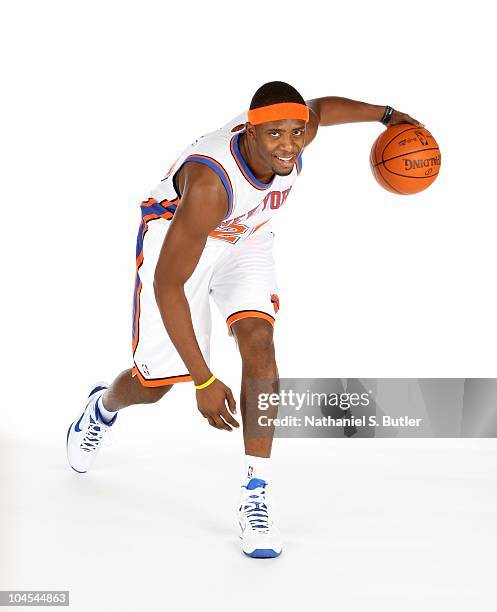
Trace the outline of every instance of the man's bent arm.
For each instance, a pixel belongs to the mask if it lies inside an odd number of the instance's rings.
[[[226,192],[220,181],[208,167],[195,163],[188,163],[182,171],[183,178],[180,182],[181,200],[164,241],[155,271],[154,288],[157,303],[168,334],[196,384],[201,384],[211,377],[211,373],[203,357],[194,332],[189,305],[184,290],[184,285],[193,273],[203,252],[209,233],[220,224],[226,213],[228,201]]]

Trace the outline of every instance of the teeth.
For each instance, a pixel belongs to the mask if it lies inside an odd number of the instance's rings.
[[[278,158],[279,159],[283,161],[290,161],[292,158],[292,156],[291,156],[287,158],[277,156]]]

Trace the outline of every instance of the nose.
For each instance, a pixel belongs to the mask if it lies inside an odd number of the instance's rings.
[[[280,140],[281,151],[290,154],[294,153],[293,152],[293,144],[290,135],[286,135]]]

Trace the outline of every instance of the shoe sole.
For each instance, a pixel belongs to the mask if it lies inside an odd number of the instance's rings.
[[[272,549],[256,549],[250,553],[243,551],[246,556],[253,558],[275,558],[281,555],[282,551],[278,552]]]

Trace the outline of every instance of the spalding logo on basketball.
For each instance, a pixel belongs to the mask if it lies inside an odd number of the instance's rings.
[[[432,184],[438,175],[441,163],[441,154],[437,142],[429,131],[424,128],[418,128],[410,124],[399,124],[388,128],[382,132],[373,145],[370,157],[371,168],[375,178],[380,185],[393,193],[405,195],[413,194],[422,191]]]

